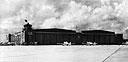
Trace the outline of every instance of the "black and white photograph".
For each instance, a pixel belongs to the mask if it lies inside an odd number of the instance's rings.
[[[128,0],[0,0],[0,62],[128,62]]]

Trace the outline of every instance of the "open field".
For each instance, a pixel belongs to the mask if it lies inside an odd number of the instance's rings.
[[[80,46],[76,45],[70,46],[53,45],[51,46],[0,46],[0,62],[102,62],[108,57],[112,54],[114,55],[113,53],[123,47],[124,46],[114,45],[106,45],[90,46],[86,46],[78,45]],[[107,59],[106,61],[108,61]]]
[[[119,51],[118,51],[106,60],[106,62],[128,62],[128,46],[125,46],[121,47]]]

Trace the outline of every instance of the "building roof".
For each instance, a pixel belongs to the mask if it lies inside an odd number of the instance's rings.
[[[58,32],[71,33],[76,33],[76,31],[72,30],[63,29],[55,28],[50,28],[48,29],[33,29],[33,31],[40,32]]]
[[[82,33],[87,34],[115,34],[115,32],[108,31],[102,30],[89,30],[85,31],[82,31]]]

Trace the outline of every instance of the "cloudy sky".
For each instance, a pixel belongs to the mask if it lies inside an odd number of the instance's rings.
[[[113,31],[117,33],[124,33],[125,37],[127,37],[128,21],[128,0],[0,0],[0,33],[10,33],[23,30],[22,29],[24,24],[25,24],[24,20],[26,19],[32,24],[34,29],[40,28],[38,29],[47,28],[59,28],[76,30],[80,31],[82,30],[86,30],[99,29]]]

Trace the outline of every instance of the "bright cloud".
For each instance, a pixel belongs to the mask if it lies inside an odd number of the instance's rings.
[[[76,30],[81,31],[81,30],[98,29],[113,31],[114,31],[117,33],[124,33],[126,38],[128,38],[126,31],[127,31],[128,25],[128,1],[126,0],[4,0],[0,0],[0,22],[1,20],[0,24],[1,32],[11,33],[12,32],[19,31],[23,28],[24,22],[24,20],[27,16],[28,21],[33,25],[33,28],[60,28]]]

